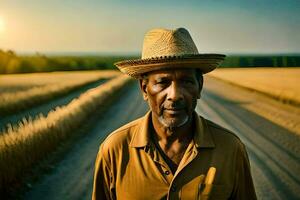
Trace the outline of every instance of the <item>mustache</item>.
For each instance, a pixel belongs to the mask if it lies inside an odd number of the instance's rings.
[[[186,103],[182,101],[177,101],[179,102],[172,102],[163,104],[163,108],[166,109],[177,110],[186,108]]]

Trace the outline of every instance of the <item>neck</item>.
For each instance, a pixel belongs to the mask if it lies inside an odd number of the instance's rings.
[[[152,117],[153,131],[155,134],[156,139],[160,142],[165,143],[168,147],[168,143],[170,145],[175,142],[184,143],[189,143],[193,136],[192,132],[193,128],[193,117],[188,120],[183,126],[177,127],[166,127],[162,124],[160,122],[156,116],[153,116],[154,114],[152,113]]]

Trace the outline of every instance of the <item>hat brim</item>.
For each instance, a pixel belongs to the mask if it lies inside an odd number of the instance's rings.
[[[199,69],[204,74],[209,72],[213,70],[219,66],[221,62],[225,59],[226,56],[222,54],[195,54],[191,55],[171,56],[158,57],[145,59],[126,60],[114,63],[120,71],[132,77],[137,79],[141,78],[141,75],[145,73],[160,70],[166,69],[183,68],[192,68]]]

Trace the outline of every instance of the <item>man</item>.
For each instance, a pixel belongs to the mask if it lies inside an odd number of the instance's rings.
[[[226,199],[256,199],[248,157],[244,145],[235,134],[200,116],[194,111],[203,86],[203,79],[202,75],[215,69],[225,56],[218,54],[199,54],[197,49],[188,31],[182,27],[176,30],[158,29],[151,30],[145,35],[142,55],[142,59],[124,61],[116,63],[117,67],[126,74],[138,79],[143,97],[149,103],[150,111],[143,117],[127,124],[110,134],[101,145],[96,159],[93,192],[92,199],[124,199],[128,200],[143,199],[215,199],[219,200]]]

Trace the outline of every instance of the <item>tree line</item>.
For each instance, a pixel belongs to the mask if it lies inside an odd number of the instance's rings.
[[[116,69],[113,63],[121,60],[138,58],[140,56],[48,56],[38,53],[28,56],[18,55],[14,52],[10,50],[4,51],[0,49],[0,74],[28,73],[33,72],[41,72],[62,71],[85,70],[108,69]],[[227,56],[221,67],[300,67],[300,55],[290,56],[292,55],[286,55],[284,56]]]
[[[245,55],[243,56],[228,56],[222,64],[221,66],[224,67],[300,67],[300,55],[283,55],[279,56],[273,55],[268,55],[262,56],[264,55],[253,56],[249,56]]]
[[[18,55],[14,52],[10,50],[6,51],[0,50],[0,74],[28,73],[33,72],[40,72],[63,71],[88,70],[107,69],[115,69],[113,63],[122,60],[135,58],[131,56],[48,56],[38,53],[28,56]]]

